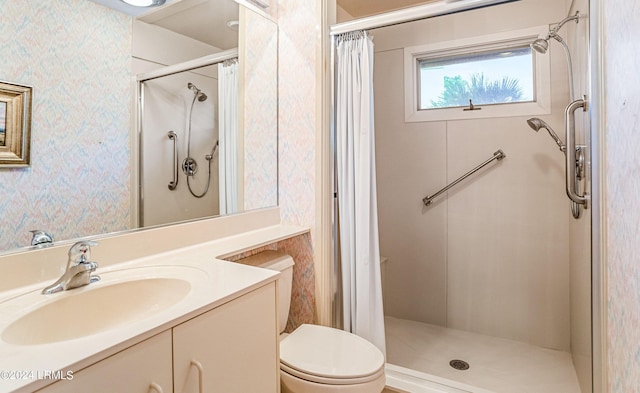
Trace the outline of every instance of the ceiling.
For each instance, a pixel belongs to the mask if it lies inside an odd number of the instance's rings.
[[[413,6],[418,5],[432,3],[440,1],[441,0],[362,0],[337,0],[337,4],[341,7],[348,13],[355,18],[358,18],[371,15],[378,14],[390,11]]]
[[[238,47],[238,36],[237,27],[231,28],[226,24],[230,21],[237,21],[239,5],[233,0],[167,0],[164,6],[152,8],[143,8],[130,6],[119,0],[90,0],[108,7],[133,16],[143,22],[153,24],[224,50]]]
[[[135,17],[143,14],[153,9],[153,8],[138,7],[127,4],[120,0],[89,0],[91,1],[116,10]],[[169,4],[177,0],[166,0],[166,4]]]

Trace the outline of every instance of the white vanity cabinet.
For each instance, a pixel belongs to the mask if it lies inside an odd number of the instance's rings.
[[[276,283],[273,281],[144,341],[134,345],[73,374],[73,380],[61,380],[38,391],[38,393],[84,393],[88,392],[117,393],[245,393],[253,392],[268,393],[279,393],[279,365],[278,336],[276,316]]]
[[[275,281],[173,328],[174,372],[174,393],[247,393],[251,392],[270,393],[279,393],[279,367],[278,336],[276,314],[276,290]]]
[[[168,393],[172,391],[172,348],[171,331],[165,331],[88,367],[74,373],[72,379],[62,380],[37,392],[40,393],[85,393],[89,392],[112,393]]]

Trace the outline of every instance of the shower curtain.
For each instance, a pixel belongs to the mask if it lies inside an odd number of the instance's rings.
[[[226,61],[218,65],[218,91],[219,113],[219,192],[220,215],[238,212],[238,74],[238,64],[236,59],[230,61]]]
[[[336,37],[337,54],[336,119],[336,140],[338,195],[338,217],[342,282],[344,328],[370,341],[385,353],[384,317],[383,313],[378,228],[376,185],[373,98],[373,40],[366,32],[352,32]]]

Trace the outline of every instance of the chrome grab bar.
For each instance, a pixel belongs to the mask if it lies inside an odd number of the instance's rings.
[[[167,135],[169,139],[173,141],[173,167],[174,171],[173,180],[169,182],[168,187],[170,190],[174,190],[178,184],[178,161],[177,140],[178,138],[176,133],[173,131],[169,131]]]
[[[429,206],[433,201],[433,199],[437,197],[462,181],[495,160],[499,161],[506,157],[506,154],[500,149],[492,154],[493,156],[476,167],[463,175],[456,180],[440,190],[434,194],[430,196],[426,196],[423,200],[424,206]]]
[[[576,155],[575,132],[575,112],[578,108],[582,108],[585,112],[587,104],[585,99],[579,99],[570,103],[565,110],[565,130],[566,150],[565,154],[566,162],[566,192],[571,201],[577,204],[587,207],[587,195],[577,195],[576,176]]]

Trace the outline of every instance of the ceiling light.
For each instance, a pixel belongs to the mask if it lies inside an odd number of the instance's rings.
[[[150,7],[159,6],[164,4],[166,0],[120,0],[123,2],[133,6],[140,7]]]
[[[228,28],[234,31],[238,31],[239,21],[237,20],[228,20],[226,24]]]

